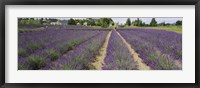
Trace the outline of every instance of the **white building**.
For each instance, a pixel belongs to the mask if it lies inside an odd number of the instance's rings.
[[[81,24],[78,22],[76,25],[80,26]]]
[[[87,22],[85,22],[84,21],[83,26],[87,26]]]
[[[60,24],[64,26],[68,25],[68,20],[61,20],[60,22],[62,23]]]
[[[68,25],[68,21],[66,20],[60,20],[58,21],[49,23],[52,25],[61,25],[65,26]]]
[[[61,25],[63,24],[59,21],[55,22],[52,22],[49,24],[54,25]]]

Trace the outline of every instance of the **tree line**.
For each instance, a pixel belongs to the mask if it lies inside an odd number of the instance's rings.
[[[95,19],[91,18],[81,19],[77,19],[70,18],[70,19],[66,21],[68,21],[68,25],[83,25],[86,21],[87,25],[94,26],[100,26],[105,28],[111,26],[115,25],[114,24],[114,21],[110,18],[105,18]],[[62,20],[51,18],[41,18],[37,19],[31,18],[19,18],[18,20],[18,24],[24,25],[33,24],[51,24],[49,23],[54,22],[60,21]]]
[[[59,20],[58,19],[50,18],[46,19],[48,18],[39,18],[41,19],[37,18],[39,19],[29,18],[18,18],[18,24],[24,25],[33,24],[45,24],[43,23],[50,24],[51,22],[55,22]]]
[[[86,21],[87,23],[87,25],[94,26],[100,26],[105,28],[111,26],[115,25],[114,24],[114,21],[110,18],[105,18],[95,19],[91,18],[83,19],[75,19],[71,18],[68,20],[68,24],[71,25],[77,25],[78,24],[83,25]]]
[[[154,18],[152,18],[150,24],[147,24],[140,19],[138,18],[134,21],[131,22],[130,18],[128,18],[125,24],[125,25],[129,26],[133,25],[134,26],[155,26],[153,27],[158,26],[165,26],[174,25],[178,25],[176,26],[182,25],[182,21],[180,20],[175,21],[177,22],[170,24],[171,23],[160,22],[162,23],[157,23],[156,19]]]

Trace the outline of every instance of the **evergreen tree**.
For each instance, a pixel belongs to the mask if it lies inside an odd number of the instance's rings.
[[[154,17],[153,19],[152,17],[151,23],[150,21],[150,26],[157,26],[157,22]]]
[[[126,25],[131,26],[131,21],[129,17],[126,22]]]
[[[141,21],[138,17],[134,22],[132,22],[134,26],[144,26],[145,24],[146,23],[142,22],[142,19]]]

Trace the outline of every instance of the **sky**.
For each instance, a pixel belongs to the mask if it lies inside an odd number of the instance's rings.
[[[182,17],[155,17],[155,18],[158,24],[159,23],[163,22],[168,23],[174,23],[178,20],[182,20]],[[126,22],[127,18],[128,17],[119,17],[121,18],[117,17],[115,17],[111,19],[116,23],[123,24]],[[139,17],[141,20],[147,24],[150,24],[150,22],[152,18],[153,17]],[[67,17],[63,18],[58,18],[56,19],[67,20],[71,18],[65,18]],[[72,18],[75,19],[87,19],[82,17],[78,17],[76,18]],[[137,17],[136,17],[132,18],[130,18],[132,22],[133,21],[137,19]],[[96,19],[98,19],[97,17]]]

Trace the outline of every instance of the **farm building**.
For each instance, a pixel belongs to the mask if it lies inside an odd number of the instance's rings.
[[[55,21],[57,22],[52,22],[49,24],[54,25],[59,25],[63,24],[59,21]]]
[[[80,26],[81,24],[78,22],[76,25]]]
[[[87,26],[87,22],[85,22],[84,21],[83,26]]]
[[[68,25],[68,21],[66,20],[60,20],[58,21],[49,23],[52,25],[62,25],[65,26],[63,25]]]
[[[64,26],[68,25],[68,20],[61,20],[60,22],[62,23],[60,24]]]

